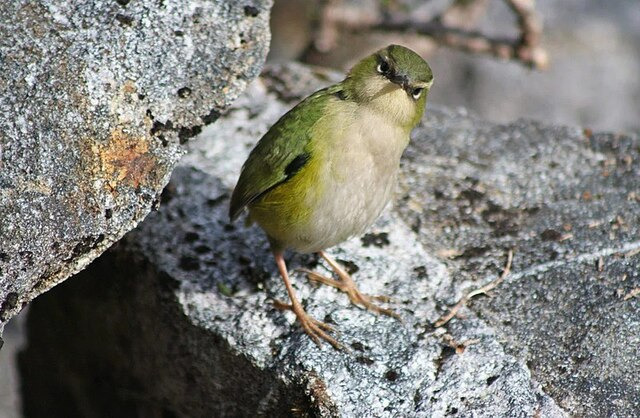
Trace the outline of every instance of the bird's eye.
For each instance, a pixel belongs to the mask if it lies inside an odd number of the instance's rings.
[[[413,98],[417,100],[420,96],[423,90],[423,88],[414,88],[411,93]]]
[[[383,74],[389,71],[389,65],[386,61],[382,61],[378,64],[377,68],[377,72],[378,72],[381,74]]]

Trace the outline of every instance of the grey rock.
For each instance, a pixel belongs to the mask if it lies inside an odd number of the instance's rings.
[[[0,3],[0,328],[31,299],[78,271],[140,222],[157,203],[158,198],[183,150],[180,144],[200,132],[203,126],[212,123],[259,72],[267,52],[269,40],[268,15],[271,0],[253,0],[242,3],[223,1],[94,1],[19,0]]]
[[[624,298],[640,285],[636,187],[640,167],[637,138],[609,135],[587,135],[579,129],[546,126],[529,120],[497,126],[464,113],[431,105],[403,160],[397,201],[364,237],[355,238],[329,251],[351,268],[363,292],[389,295],[403,322],[359,309],[332,288],[312,286],[301,273],[294,273],[294,284],[310,315],[334,323],[350,352],[337,352],[326,344],[319,349],[295,324],[293,314],[274,309],[270,302],[287,298],[260,228],[228,223],[227,200],[241,164],[258,137],[301,95],[335,78],[335,74],[315,74],[301,66],[268,69],[215,125],[206,128],[177,168],[163,196],[163,206],[88,269],[36,301],[28,317],[29,344],[20,361],[25,401],[34,417],[51,413],[52,403],[67,411],[90,406],[105,415],[132,409],[185,416],[422,416],[635,416],[640,409],[638,391],[637,334],[640,305],[638,298]],[[508,249],[516,249],[511,274],[487,297],[477,297],[443,328],[431,325],[465,293],[495,279],[504,267]],[[303,267],[329,272],[314,256],[289,255],[289,270]],[[107,386],[77,385],[77,381],[118,382]],[[60,382],[53,391],[44,381]]]
[[[455,301],[462,289],[472,289],[495,278],[501,267],[506,250],[515,249],[513,272],[490,298],[475,300],[471,308],[503,337],[507,352],[525,360],[533,376],[560,407],[575,416],[636,416],[640,411],[640,385],[635,377],[640,371],[640,299],[631,296],[640,286],[640,237],[638,180],[640,173],[640,142],[637,137],[609,134],[595,134],[575,128],[548,127],[536,122],[521,120],[509,125],[482,124],[470,118],[467,126],[449,115],[438,116],[434,111],[432,121],[437,128],[425,132],[407,153],[406,166],[410,170],[403,187],[406,199],[412,199],[413,205],[399,206],[403,219],[416,227],[424,246],[435,253],[444,248],[454,255],[447,263],[456,276]]]

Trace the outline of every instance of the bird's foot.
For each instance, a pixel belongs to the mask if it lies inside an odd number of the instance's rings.
[[[300,269],[300,271],[306,274],[309,280],[319,283],[331,286],[347,294],[352,303],[379,314],[383,314],[397,319],[401,319],[399,315],[389,309],[378,306],[372,301],[377,301],[385,303],[391,300],[386,296],[373,296],[364,294],[360,292],[355,283],[345,271],[336,272],[341,280],[337,280],[326,277],[316,272],[306,269]]]
[[[288,304],[278,300],[274,300],[274,307],[281,310],[291,310],[296,316],[298,321],[307,335],[319,346],[321,346],[320,338],[321,338],[330,343],[335,348],[339,350],[344,349],[344,346],[328,334],[329,332],[334,333],[336,332],[334,328],[329,325],[314,318],[308,315],[302,306],[298,303]]]

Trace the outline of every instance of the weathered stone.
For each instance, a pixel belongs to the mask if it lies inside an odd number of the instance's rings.
[[[403,322],[358,309],[333,288],[313,286],[298,272],[293,282],[310,315],[334,323],[350,353],[337,352],[326,344],[320,349],[295,325],[293,315],[275,310],[269,302],[287,297],[260,229],[227,222],[228,198],[242,162],[258,137],[300,96],[319,86],[318,79],[302,67],[269,70],[270,76],[253,84],[226,115],[193,142],[164,193],[161,208],[86,271],[36,301],[28,319],[29,345],[20,360],[28,417],[52,413],[40,406],[58,400],[68,413],[87,406],[107,416],[133,408],[158,415],[217,416],[231,415],[396,416],[629,416],[640,411],[637,356],[640,304],[637,297],[624,297],[640,286],[637,183],[640,167],[637,138],[585,134],[579,129],[550,127],[528,121],[496,126],[465,114],[431,106],[406,154],[396,207],[386,212],[365,239],[355,238],[329,252],[347,262],[363,292],[389,295]],[[469,290],[495,279],[504,267],[508,249],[515,249],[512,273],[487,297],[475,299],[444,327],[434,328],[432,323]],[[290,270],[303,266],[327,271],[314,256],[288,256]],[[40,382],[57,381],[56,392]],[[102,386],[81,385],[77,382],[108,382]]]
[[[269,44],[268,15],[271,0],[253,0],[243,3],[228,1],[94,1],[19,0],[0,2],[0,333],[6,321],[33,298],[78,271],[144,218],[156,202],[183,150],[180,144],[199,133],[204,125],[212,123],[260,71]]]
[[[640,288],[640,142],[637,137],[608,134],[595,134],[575,128],[548,127],[536,122],[522,120],[509,125],[490,125],[471,118],[467,122],[433,112],[431,122],[437,128],[424,131],[406,155],[407,174],[402,193],[412,204],[399,206],[402,218],[414,227],[426,248],[435,253],[445,250],[454,256],[446,263],[456,277],[456,293],[447,303],[453,303],[462,293],[494,278],[501,268],[507,249],[514,249],[513,272],[490,298],[478,299],[472,303],[472,310],[489,323],[504,340],[507,352],[525,361],[533,376],[559,405],[573,416],[636,416],[640,411],[640,386],[636,377],[640,370],[640,299],[630,296]]]

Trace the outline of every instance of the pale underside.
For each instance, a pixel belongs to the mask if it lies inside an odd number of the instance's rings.
[[[333,98],[329,111],[317,123],[315,129],[322,133],[313,148],[313,154],[306,169],[302,169],[298,176],[313,176],[312,181],[304,181],[305,187],[292,190],[293,200],[279,214],[277,207],[272,206],[267,220],[250,209],[251,216],[260,224],[276,247],[287,248],[300,252],[315,252],[333,246],[365,231],[380,214],[393,195],[400,158],[409,141],[410,126],[406,122],[414,115],[415,106],[404,90],[390,83],[379,84],[377,98],[365,105]],[[286,222],[290,218],[284,210],[291,210],[291,206],[307,208],[308,215],[293,222]]]

